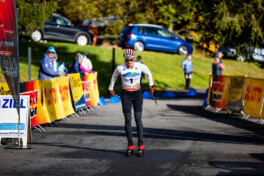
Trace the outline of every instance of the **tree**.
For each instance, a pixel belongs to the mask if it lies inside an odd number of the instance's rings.
[[[58,4],[56,0],[52,0],[48,1],[44,0],[16,0],[17,10],[18,24],[18,28],[23,31],[27,33],[25,34],[30,34],[36,29],[40,29],[42,28],[45,21],[50,17],[52,13],[56,12],[58,8]]]
[[[191,17],[192,7],[189,0],[179,0],[175,1],[165,0],[147,0],[143,1],[133,0],[96,0],[98,1],[90,0],[64,0],[62,4],[65,14],[69,19],[77,23],[81,23],[83,19],[88,19],[114,16],[123,18],[120,21],[119,25],[112,26],[108,26],[105,32],[112,34],[118,34],[125,24],[134,23],[141,23],[158,24],[171,30],[176,30],[181,29],[183,25],[187,25]],[[70,8],[74,5],[75,8]]]
[[[197,2],[195,6],[197,10],[195,21],[196,22],[197,30],[203,40],[207,41],[212,41],[219,44],[219,45],[236,43],[244,46],[258,46],[259,42],[263,40],[263,19],[264,14],[263,1],[261,0],[240,0],[236,1],[232,0],[214,0],[210,1],[202,0],[199,2]],[[238,48],[238,44],[237,46],[238,50],[242,48]]]

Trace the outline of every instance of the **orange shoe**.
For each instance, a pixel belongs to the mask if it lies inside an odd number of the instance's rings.
[[[142,146],[138,146],[138,156],[140,157],[144,156],[144,145],[140,145]]]
[[[132,155],[134,152],[134,145],[130,146],[128,146],[127,149],[126,156],[128,156],[128,157]]]

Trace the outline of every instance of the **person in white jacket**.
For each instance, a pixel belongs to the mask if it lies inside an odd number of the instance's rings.
[[[126,155],[129,156],[134,153],[134,147],[132,139],[131,114],[131,110],[133,105],[135,119],[137,128],[138,140],[138,152],[139,156],[143,156],[144,152],[143,137],[143,126],[141,118],[142,114],[142,108],[143,102],[141,86],[140,82],[142,71],[147,77],[149,82],[150,92],[153,93],[155,89],[153,85],[153,80],[152,75],[150,71],[147,66],[143,64],[138,62],[134,62],[135,54],[132,49],[126,49],[123,55],[125,62],[118,66],[117,67],[114,72],[109,86],[109,91],[112,96],[116,95],[113,89],[116,81],[121,74],[122,84],[122,97],[121,95],[123,113],[125,118],[125,129],[128,142],[127,152]]]
[[[81,53],[84,57],[83,61],[81,65],[87,70],[92,70],[93,66],[92,67],[92,63],[89,58],[88,59],[84,52]]]

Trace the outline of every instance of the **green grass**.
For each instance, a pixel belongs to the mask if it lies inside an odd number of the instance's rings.
[[[24,42],[20,42],[20,81],[28,81],[28,62],[27,57],[28,47],[32,47],[32,75],[31,79],[34,80],[38,78],[39,63],[43,56],[49,46],[54,46],[58,54],[60,60],[65,61],[67,67],[71,64],[72,60],[77,52],[90,52],[90,58],[93,64],[93,70],[98,71],[98,83],[101,96],[106,94],[112,73],[112,48],[104,48],[97,46],[80,46],[70,43],[56,43],[58,42],[47,43]],[[154,52],[148,51],[136,52],[136,56],[141,54],[143,63],[147,65],[153,74],[154,84],[157,90],[180,90],[184,88],[185,84],[182,69],[180,65],[184,57],[176,54]],[[191,87],[198,89],[207,89],[209,82],[209,74],[211,71],[211,66],[214,58],[206,58],[195,52],[192,58],[194,71],[192,76]],[[223,72],[224,75],[245,75],[253,77],[264,78],[264,70],[258,67],[258,65],[254,63],[240,62],[234,61],[236,60],[223,59],[223,62],[226,68]],[[123,62],[122,54],[124,50],[115,49],[116,66]],[[116,91],[120,93],[121,80],[119,79],[116,85]],[[143,88],[144,90],[148,89],[148,81],[143,79]]]

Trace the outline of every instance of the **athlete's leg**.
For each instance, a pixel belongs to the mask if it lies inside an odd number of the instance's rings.
[[[135,95],[135,99],[133,101],[133,105],[135,118],[137,129],[138,140],[138,144],[139,146],[143,145],[143,124],[141,119],[142,115],[142,107],[143,103],[142,92],[140,89],[139,91],[137,91]]]
[[[128,146],[132,146],[133,144],[132,135],[131,118],[131,114],[132,102],[130,98],[129,97],[129,96],[126,91],[123,90],[122,93],[122,106],[123,112],[125,119],[125,129],[128,142]]]

